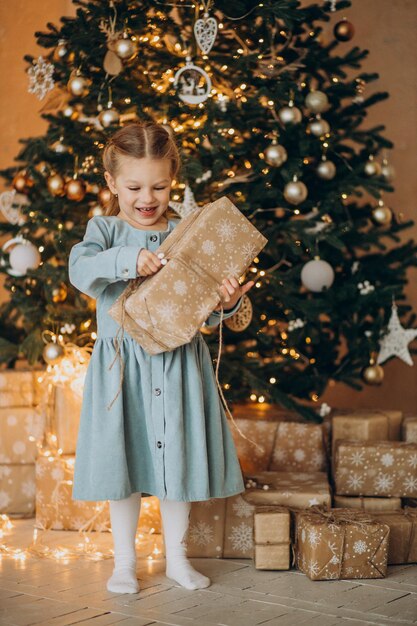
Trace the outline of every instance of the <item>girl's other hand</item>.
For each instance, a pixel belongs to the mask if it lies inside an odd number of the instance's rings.
[[[148,276],[156,273],[164,265],[166,265],[167,261],[164,257],[164,253],[162,252],[156,254],[151,251],[146,249],[142,249],[139,254],[137,260],[137,272],[138,276]]]
[[[219,291],[221,295],[221,301],[225,310],[231,309],[235,306],[238,301],[240,297],[250,290],[254,285],[256,281],[248,281],[245,285],[240,285],[238,281],[234,276],[228,279],[224,279]],[[214,310],[219,312],[221,309],[220,303]]]

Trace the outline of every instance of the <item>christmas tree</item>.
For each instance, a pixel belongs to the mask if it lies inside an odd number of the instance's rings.
[[[400,241],[400,233],[413,225],[387,206],[384,194],[392,190],[393,171],[387,158],[392,142],[383,135],[384,126],[366,127],[367,109],[389,96],[384,92],[365,93],[379,75],[359,71],[368,52],[348,43],[354,36],[354,26],[340,14],[351,2],[334,0],[303,7],[298,0],[187,2],[116,0],[108,2],[75,0],[76,15],[35,34],[46,54],[36,59],[28,56],[29,89],[42,101],[42,116],[49,123],[45,136],[23,139],[16,165],[1,172],[11,189],[1,195],[9,222],[0,224],[0,231],[11,235],[1,254],[0,265],[10,297],[0,308],[0,359],[11,366],[20,355],[32,364],[61,358],[68,342],[82,346],[95,339],[95,303],[69,285],[67,265],[70,248],[83,237],[87,221],[93,216],[105,213],[110,191],[105,187],[100,153],[112,131],[131,121],[153,120],[165,125],[176,137],[184,163],[174,186],[172,208],[181,216],[226,194],[270,241],[242,279],[257,280],[238,313],[224,323],[221,374],[226,399],[233,401],[273,402],[319,421],[318,402],[331,379],[361,389],[363,382],[380,384],[383,376],[382,362],[395,355],[412,364],[408,343],[417,335],[409,326],[415,321],[404,295],[407,268],[416,265],[416,243]],[[202,329],[214,356],[217,350],[218,330]],[[324,37],[323,24],[332,21],[333,38]],[[45,346],[45,330],[54,341]]]

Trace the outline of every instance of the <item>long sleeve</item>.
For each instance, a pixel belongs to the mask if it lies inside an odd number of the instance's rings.
[[[213,311],[205,322],[204,322],[203,326],[207,326],[211,327],[219,325],[220,321],[221,311]],[[223,319],[226,319],[232,316],[240,307],[242,303],[243,295],[237,302],[233,308],[229,310],[224,310]]]
[[[122,280],[137,278],[137,258],[142,248],[137,246],[111,246],[110,236],[106,225],[99,215],[89,219],[83,240],[73,246],[70,252],[68,269],[70,283],[84,294],[96,299],[109,284]]]

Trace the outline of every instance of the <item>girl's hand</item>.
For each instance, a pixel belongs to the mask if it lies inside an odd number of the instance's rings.
[[[157,255],[151,251],[144,248],[140,252],[137,259],[137,272],[138,276],[148,276],[156,273],[161,267],[167,263],[167,259],[163,258],[165,253],[161,252]]]
[[[223,305],[224,310],[232,309],[236,304],[241,296],[250,290],[254,285],[256,281],[248,281],[245,285],[240,285],[238,281],[235,277],[230,277],[232,278],[222,280],[224,281],[220,288],[221,296],[222,296],[221,301]],[[220,303],[214,310],[219,312],[221,309]],[[223,304],[227,303],[227,307]]]

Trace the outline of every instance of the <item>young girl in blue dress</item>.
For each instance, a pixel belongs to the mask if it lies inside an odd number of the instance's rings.
[[[210,585],[210,579],[193,568],[186,557],[186,538],[192,501],[226,497],[244,492],[244,483],[236,450],[217,388],[210,351],[199,330],[189,343],[168,352],[150,356],[125,332],[120,349],[124,371],[122,390],[112,405],[119,384],[121,364],[111,367],[115,354],[115,339],[119,326],[106,312],[126,287],[128,279],[155,274],[167,263],[158,247],[180,221],[169,207],[171,185],[179,169],[179,154],[173,137],[162,125],[151,123],[140,124],[134,123],[119,129],[104,148],[103,155],[106,182],[113,195],[105,214],[89,219],[83,240],[71,248],[69,260],[69,281],[80,291],[96,300],[97,337],[87,369],[76,452],[72,498],[79,500],[109,500],[114,550],[114,568],[106,589],[120,593],[138,593],[139,587],[136,572],[135,539],[142,497],[153,495],[159,497],[165,547],[166,576],[188,589],[199,589]],[[254,285],[253,280],[241,286],[236,275],[224,280],[219,292],[221,302],[204,323],[208,326],[219,325],[221,303],[227,319],[239,309],[243,295]]]

